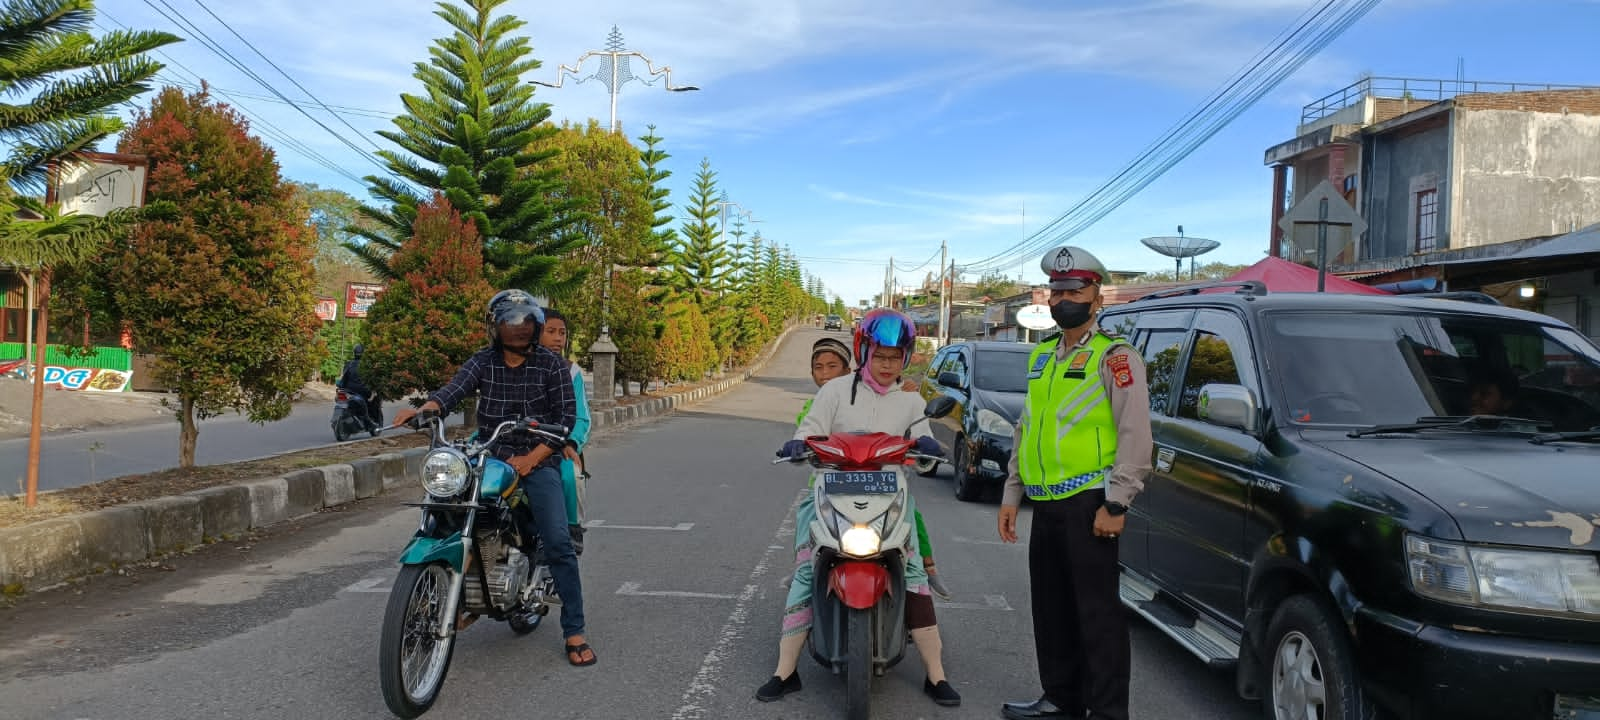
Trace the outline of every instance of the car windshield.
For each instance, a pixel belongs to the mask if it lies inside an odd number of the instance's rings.
[[[975,373],[975,384],[977,388],[993,392],[1026,393],[1027,381],[1027,363],[1030,349],[1024,347],[1020,351],[1002,350],[980,350],[977,354]]]
[[[1280,384],[1282,402],[1291,422],[1312,425],[1369,425],[1410,423],[1427,416],[1498,415],[1532,420],[1558,431],[1586,430],[1600,424],[1600,348],[1571,330],[1521,320],[1467,315],[1378,313],[1348,314],[1285,312],[1265,315],[1272,375]]]

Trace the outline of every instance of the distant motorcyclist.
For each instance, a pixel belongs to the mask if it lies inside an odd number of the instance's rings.
[[[383,426],[383,416],[380,399],[362,379],[359,374],[359,363],[364,350],[363,345],[357,344],[352,348],[352,357],[345,365],[342,373],[336,384],[336,388],[358,396],[364,401],[367,415],[375,427]]]

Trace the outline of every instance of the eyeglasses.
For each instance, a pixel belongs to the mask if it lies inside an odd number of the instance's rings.
[[[904,358],[904,354],[884,355],[875,353],[870,356],[870,360],[882,363],[897,363],[902,362]]]

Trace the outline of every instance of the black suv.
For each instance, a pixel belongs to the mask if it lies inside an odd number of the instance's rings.
[[[832,314],[825,316],[824,325],[824,329],[833,330],[839,330],[843,329],[843,321],[841,315]]]
[[[965,342],[953,344],[939,350],[929,364],[929,369],[920,386],[920,393],[926,401],[946,395],[957,402],[956,410],[943,417],[930,420],[934,437],[950,452],[955,497],[966,502],[998,496],[1006,478],[1014,440],[1015,427],[1026,395],[1027,360],[1034,345],[1003,342]],[[940,463],[929,461],[918,464],[917,470],[925,476],[932,476]]]
[[[1211,666],[1235,671],[1240,695],[1261,699],[1270,717],[1342,720],[1374,718],[1600,718],[1600,348],[1570,327],[1545,315],[1454,299],[1268,292],[1260,283],[1223,283],[1156,295],[1106,309],[1099,324],[1135,343],[1148,364],[1155,454],[1146,488],[1132,506],[1121,545],[1122,601]]]

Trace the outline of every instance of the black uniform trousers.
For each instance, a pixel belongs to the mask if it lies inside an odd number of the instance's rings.
[[[1061,500],[1035,502],[1029,545],[1029,568],[1036,654],[1044,696],[1057,706],[1080,717],[1085,713],[1093,720],[1127,720],[1131,658],[1128,622],[1119,598],[1118,539],[1096,537],[1093,532],[1094,517],[1104,501],[1104,491],[1096,487]]]

